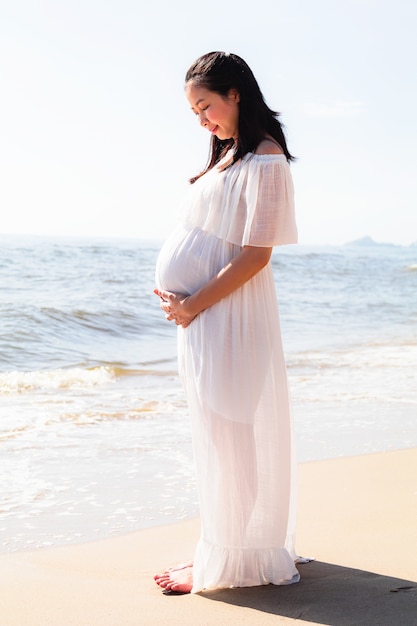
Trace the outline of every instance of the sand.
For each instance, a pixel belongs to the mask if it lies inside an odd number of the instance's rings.
[[[301,464],[299,468],[298,553],[304,556],[314,556],[316,561],[300,566],[301,583],[285,587],[266,586],[247,589],[233,589],[194,595],[164,596],[151,577],[166,566],[191,557],[199,531],[198,519],[174,525],[148,529],[96,542],[41,550],[0,555],[0,626],[154,626],[165,625],[204,626],[302,624],[327,624],[337,626],[417,626],[417,448],[399,451]]]

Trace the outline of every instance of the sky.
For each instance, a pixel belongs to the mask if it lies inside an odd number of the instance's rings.
[[[300,244],[337,245],[369,235],[376,241],[409,245],[417,240],[417,87],[415,66],[417,58],[417,2],[411,0],[259,0],[255,3],[232,0],[201,3],[187,0],[148,2],[138,0],[15,0],[1,3],[0,20],[0,233],[101,237],[165,238],[174,226],[189,177],[203,169],[208,155],[209,135],[197,122],[184,96],[184,74],[195,58],[214,49],[237,53],[251,66],[269,106],[281,113],[290,149],[298,160],[291,165],[296,191],[296,207]]]

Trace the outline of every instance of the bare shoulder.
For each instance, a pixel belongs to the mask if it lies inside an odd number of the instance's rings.
[[[283,154],[283,150],[275,140],[271,138],[266,137],[259,143],[254,153],[260,155],[275,154]]]

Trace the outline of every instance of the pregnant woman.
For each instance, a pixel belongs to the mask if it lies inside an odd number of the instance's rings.
[[[178,325],[179,372],[185,388],[191,416],[201,522],[201,535],[192,562],[172,567],[154,578],[165,592],[188,593],[221,588],[293,583],[299,580],[293,543],[294,510],[290,405],[275,289],[270,258],[273,246],[297,242],[290,163],[293,158],[288,149],[278,114],[267,107],[253,73],[238,55],[214,52],[201,56],[186,73],[185,91],[192,110],[201,124],[211,135],[210,157],[206,169],[192,179],[181,223],[161,249],[156,268],[157,293],[166,318]]]

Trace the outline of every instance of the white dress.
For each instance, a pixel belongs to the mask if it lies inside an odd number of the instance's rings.
[[[293,487],[294,483],[290,405],[272,266],[270,261],[267,266],[235,292],[201,313],[186,329],[178,328],[179,372],[185,388],[191,416],[201,520],[201,536],[195,553],[192,592],[222,588],[253,586],[264,584],[290,584],[299,580],[293,543],[294,511]],[[220,271],[245,245],[270,246],[297,242],[297,232],[294,215],[293,187],[289,166],[284,155],[249,155],[226,169],[213,168],[190,187],[183,217],[179,226],[163,246],[157,262],[156,277],[158,287],[182,294],[192,294]]]

